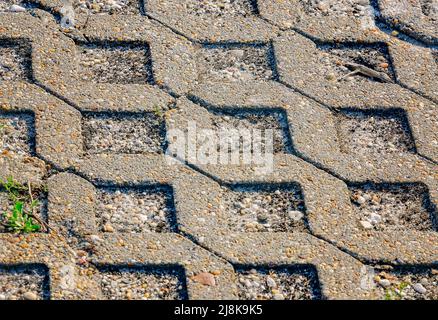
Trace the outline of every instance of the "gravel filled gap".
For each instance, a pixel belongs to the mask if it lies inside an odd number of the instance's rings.
[[[104,297],[109,300],[184,300],[188,299],[188,294],[186,284],[186,278],[184,269],[179,266],[165,266],[157,265],[155,266],[102,266],[98,268],[99,272],[99,280]]]
[[[277,73],[275,69],[275,60],[271,44],[238,44],[205,44],[200,50],[198,54],[199,76],[200,80],[224,80],[235,81],[258,80],[262,81],[273,80],[277,77]]]
[[[398,232],[407,230],[424,231],[437,231],[437,211],[430,199],[428,188],[424,185],[420,183],[394,184],[377,184],[367,183],[365,184],[350,184],[351,200],[353,205],[353,209],[361,226],[365,229],[392,232]]]
[[[311,265],[294,265],[290,266],[240,266],[236,267],[237,277],[238,295],[241,300],[305,300],[322,299],[321,288],[317,272],[315,267]]]
[[[308,224],[303,194],[301,188],[298,184],[269,185],[245,184],[232,185],[234,186],[223,187],[223,209],[227,214],[229,227],[234,231],[239,232],[308,232]]]
[[[11,265],[0,265],[0,300],[50,300],[50,285],[49,272],[47,266],[35,264]]]
[[[139,113],[83,113],[82,124],[82,130],[84,141],[84,152],[88,154],[111,153],[138,154],[152,153],[159,154],[163,154],[166,149],[166,127],[164,118],[151,112]]]
[[[338,115],[337,124],[341,150],[346,153],[378,156],[382,154],[399,153],[416,153],[415,143],[412,134],[407,117],[404,111],[396,109],[386,110],[369,110],[365,111],[357,109],[342,109]]]
[[[36,134],[34,116],[31,112],[0,112],[0,153],[11,153],[23,156],[35,156],[36,152]]]
[[[99,188],[97,192],[96,214],[99,228],[105,232],[137,233],[148,232],[177,232],[177,221],[172,188],[166,185],[157,185],[132,188],[124,187],[111,187]]]

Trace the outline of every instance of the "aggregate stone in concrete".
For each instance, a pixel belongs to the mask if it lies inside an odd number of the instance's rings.
[[[277,64],[280,80],[295,89],[317,100],[328,107],[343,108],[375,109],[400,108],[406,111],[410,125],[416,144],[418,153],[436,161],[437,157],[437,145],[436,127],[437,115],[433,110],[437,107],[433,102],[418,95],[394,83],[374,79],[361,73],[351,74],[355,68],[349,69],[349,63],[357,64],[375,72],[385,80],[389,76],[371,65],[362,57],[358,60],[354,60],[347,53],[341,57],[327,52],[324,46],[300,35],[291,32],[274,42],[274,47],[276,52]],[[365,45],[369,47],[386,46],[389,57],[400,55],[403,45],[401,41],[394,39],[386,44],[371,42]],[[387,66],[384,61],[382,67],[391,67],[390,62]],[[338,68],[343,65],[347,67],[342,71]],[[399,58],[406,56],[406,51]],[[337,48],[339,44],[330,46]],[[326,127],[324,135],[329,131]]]
[[[405,0],[401,1],[393,0],[379,0],[378,3],[382,17],[387,23],[405,33],[406,33],[415,38],[430,44],[438,44],[438,32],[436,26],[438,19],[438,3],[434,0],[425,0],[409,1]]]
[[[264,18],[283,29],[296,28],[309,35],[321,39],[331,39],[337,41],[345,41],[354,39],[356,41],[367,38],[379,38],[379,33],[375,23],[375,13],[370,0],[293,0],[289,1],[275,0],[258,0],[258,6],[260,15]]]
[[[268,41],[277,34],[278,30],[275,26],[266,22],[258,16],[258,5],[256,0],[221,0],[217,1],[203,0],[151,0],[146,2],[146,14],[154,18],[191,39],[203,42],[243,42]]]

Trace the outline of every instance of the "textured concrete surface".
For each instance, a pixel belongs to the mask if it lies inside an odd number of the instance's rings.
[[[61,0],[33,0],[26,3],[8,0],[0,8],[0,118],[25,116],[33,133],[28,151],[19,153],[7,147],[16,142],[13,131],[0,129],[5,141],[0,150],[0,179],[13,178],[23,184],[47,188],[48,231],[29,234],[0,233],[0,285],[8,281],[1,275],[12,268],[36,268],[40,274],[49,274],[48,284],[33,292],[22,292],[9,283],[0,288],[0,297],[24,299],[105,299],[109,285],[117,297],[138,298],[131,290],[119,291],[102,280],[110,268],[141,270],[147,277],[181,271],[181,297],[192,299],[238,299],[245,278],[262,270],[315,269],[319,296],[325,299],[384,299],[392,295],[382,278],[400,285],[392,274],[401,268],[410,289],[408,296],[395,294],[394,298],[437,299],[438,239],[438,63],[436,1],[339,1],[223,0],[219,1],[167,0],[122,1],[126,6],[112,7],[104,0],[75,2],[74,27],[66,28],[62,22],[66,12]],[[187,149],[170,161],[162,145],[163,134],[178,130],[187,133],[188,123],[196,123],[198,129],[216,130],[220,121],[238,123],[243,115],[256,114],[247,124],[265,128],[275,120],[282,129],[280,145],[273,154],[273,171],[261,171],[253,164],[199,163]],[[247,186],[246,192],[273,200],[276,190],[298,190],[304,204],[298,214],[305,226],[296,230],[236,229],[230,221],[249,222],[240,216],[230,216],[229,196],[238,186]],[[109,223],[101,225],[98,211],[112,204],[100,203],[99,193],[109,188],[142,208],[145,200],[128,198],[141,188],[169,190],[174,226],[125,233]],[[166,132],[158,133],[152,129],[130,128],[130,120],[153,117]],[[375,220],[402,214],[403,224],[392,228],[376,228]],[[149,284],[165,298],[170,281],[158,276]],[[107,149],[89,149],[90,141],[111,145]],[[123,271],[112,276],[129,282],[137,279],[135,273],[123,279]],[[151,140],[139,141],[141,132],[154,132]],[[358,213],[358,209],[373,213],[371,223]],[[265,297],[285,298],[275,287]],[[359,188],[371,189],[369,199],[357,194]],[[144,298],[150,297],[148,283],[142,283]],[[418,280],[427,268],[431,280]],[[395,196],[384,195],[384,190],[399,190]],[[294,216],[275,208],[287,220]],[[257,216],[253,224],[267,222]],[[357,65],[367,68],[357,73]]]

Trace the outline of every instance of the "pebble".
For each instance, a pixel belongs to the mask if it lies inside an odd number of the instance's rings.
[[[9,8],[9,11],[14,12],[24,12],[27,10],[23,7],[15,4],[13,5]]]
[[[386,279],[382,279],[379,281],[379,285],[380,285],[385,288],[389,287],[391,284],[392,283],[388,280]]]
[[[373,228],[372,224],[370,222],[366,221],[360,221],[360,223],[363,228],[368,230]]]
[[[192,280],[199,283],[204,284],[202,285],[215,286],[216,284],[215,277],[211,273],[203,272],[205,273],[200,273],[192,277]]]
[[[427,289],[420,283],[416,283],[412,285],[413,289],[417,292],[421,294],[425,294],[427,291]]]
[[[115,229],[109,224],[105,224],[103,228],[104,233],[105,232],[107,232],[111,233],[115,231]]]
[[[277,286],[277,285],[275,281],[275,280],[268,276],[266,280],[267,286],[271,288],[276,288]]]
[[[2,294],[0,294],[0,301],[5,300],[6,300],[6,296]]]
[[[23,298],[26,300],[37,300],[38,298],[38,297],[35,293],[31,292],[26,292],[23,294]]]
[[[273,297],[274,300],[283,300],[285,299],[283,295],[279,293],[277,295],[276,293]]]

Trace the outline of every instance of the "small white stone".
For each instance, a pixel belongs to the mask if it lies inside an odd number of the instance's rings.
[[[365,203],[366,201],[366,199],[365,198],[361,196],[357,196],[356,201],[355,199],[356,203],[360,204],[360,205]]]
[[[37,300],[38,298],[38,297],[35,293],[31,292],[26,292],[23,294],[23,298],[26,300]]]
[[[297,221],[301,220],[304,216],[305,215],[301,212],[296,210],[292,210],[288,212],[288,214],[289,218],[295,221]]]
[[[0,294],[0,301],[5,300],[6,300],[6,296],[2,294]]]
[[[274,300],[283,300],[285,299],[283,295],[279,293],[277,295],[276,293],[273,297]]]
[[[276,288],[277,286],[277,285],[274,279],[268,276],[266,280],[267,286],[271,288]]]
[[[378,224],[382,221],[382,217],[378,214],[374,213],[371,213],[370,216],[370,222],[373,224]]]
[[[24,7],[14,4],[9,8],[10,13],[11,12],[24,12],[27,10]]]
[[[360,221],[361,226],[365,229],[372,229],[373,227],[371,223],[367,221]]]
[[[420,283],[416,283],[412,285],[413,289],[417,292],[421,294],[423,294],[427,292],[427,289]]]
[[[389,287],[391,284],[389,280],[385,279],[381,279],[379,282],[379,286],[380,285],[385,288]]]

